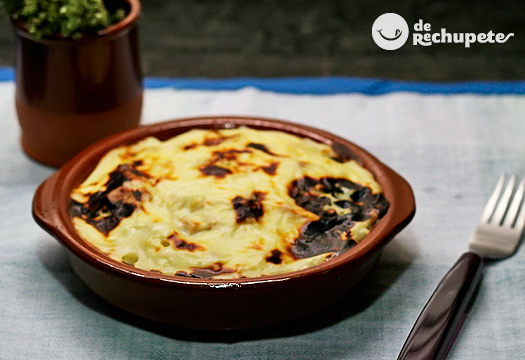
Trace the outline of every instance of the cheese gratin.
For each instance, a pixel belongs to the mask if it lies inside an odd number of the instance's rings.
[[[283,132],[260,130],[243,127],[235,129],[213,130],[194,129],[165,141],[150,137],[134,144],[113,149],[102,158],[92,173],[71,194],[70,214],[75,227],[80,236],[113,259],[145,270],[180,276],[221,279],[251,277],[285,273],[317,265],[349,249],[366,236],[374,224],[387,211],[388,205],[373,174],[353,160],[349,149],[339,144],[332,147]]]

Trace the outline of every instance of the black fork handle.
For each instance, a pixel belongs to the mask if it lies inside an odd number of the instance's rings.
[[[421,360],[440,360],[446,357],[466,316],[465,310],[480,279],[483,265],[483,261],[479,255],[473,252],[465,252],[444,277],[423,309],[409,335],[400,353],[398,360],[416,359]]]

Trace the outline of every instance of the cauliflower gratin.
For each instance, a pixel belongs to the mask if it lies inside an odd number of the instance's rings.
[[[320,264],[352,247],[366,236],[372,227],[387,212],[388,204],[372,173],[362,167],[353,159],[349,149],[340,144],[332,147],[283,132],[260,130],[242,127],[235,129],[213,130],[195,129],[164,141],[149,137],[134,144],[113,149],[102,158],[92,173],[71,194],[70,212],[74,226],[81,237],[115,260],[145,270],[184,277],[224,279],[254,277],[291,272]]]

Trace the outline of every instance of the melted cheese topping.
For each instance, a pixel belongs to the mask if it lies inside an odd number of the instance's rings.
[[[362,239],[381,215],[374,209],[350,222],[349,214],[358,212],[359,200],[352,202],[352,194],[357,190],[341,185],[340,179],[346,179],[373,197],[382,196],[380,187],[371,173],[352,160],[340,160],[330,146],[277,131],[262,131],[244,128],[222,130],[193,130],[165,141],[150,137],[130,146],[119,147],[106,154],[85,181],[71,193],[71,212],[74,225],[80,236],[115,260],[146,270],[172,275],[212,278],[256,277],[289,272],[317,265],[336,255]],[[308,224],[318,224],[324,215],[334,219],[349,219],[344,224],[326,229],[336,233],[344,248],[303,256],[293,250],[298,241],[308,230]],[[294,183],[303,179],[311,185],[308,195],[320,201],[318,206],[305,200],[302,206],[298,205],[303,192],[290,190]],[[320,179],[337,179],[330,192]],[[317,214],[308,207],[319,209]],[[308,237],[303,244],[311,242]]]

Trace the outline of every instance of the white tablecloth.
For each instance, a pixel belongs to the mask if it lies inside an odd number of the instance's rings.
[[[467,248],[467,241],[501,172],[525,174],[525,95],[436,94],[398,92],[377,96],[359,94],[293,95],[246,88],[232,91],[197,91],[166,88],[146,89],[143,123],[148,123],[182,117],[204,115],[253,115],[279,118],[315,126],[338,134],[364,147],[407,179],[414,189],[417,206],[415,219],[386,248],[378,265],[357,288],[359,296],[345,298],[324,311],[269,332],[214,337],[194,332],[162,330],[131,320],[96,297],[72,271],[63,248],[34,222],[31,216],[31,200],[36,187],[55,170],[27,159],[19,144],[19,130],[13,105],[14,87],[11,81],[0,81],[0,359],[204,359],[395,359],[419,313],[441,278]],[[519,359],[525,355],[525,253],[523,249],[512,258],[490,265],[486,270],[472,308],[448,359]]]

